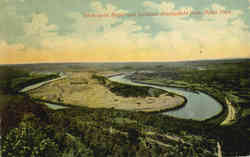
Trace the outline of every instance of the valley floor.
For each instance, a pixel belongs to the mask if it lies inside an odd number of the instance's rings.
[[[119,96],[111,92],[109,89],[102,85],[96,80],[92,78],[93,73],[89,72],[79,72],[75,73],[66,73],[67,77],[61,80],[55,81],[36,89],[29,92],[29,95],[34,98],[55,102],[74,105],[85,106],[93,108],[111,108],[137,111],[152,112],[170,109],[178,107],[185,103],[185,99],[182,97],[177,95],[173,95],[163,94],[158,97],[149,96],[145,97],[127,97]]]

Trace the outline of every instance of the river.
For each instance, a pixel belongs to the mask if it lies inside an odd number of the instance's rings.
[[[44,81],[30,85],[26,87],[25,87],[18,92],[20,93],[24,93],[38,88],[46,84],[59,80],[63,79],[67,77],[66,75],[63,75],[57,78],[45,81]],[[45,105],[47,106],[51,109],[55,110],[69,108],[66,106],[59,105],[57,104],[44,102]]]
[[[214,116],[220,113],[223,109],[221,104],[216,100],[212,97],[202,92],[197,93],[191,92],[176,88],[172,87],[166,87],[154,85],[143,83],[134,82],[130,80],[125,78],[126,75],[117,75],[119,76],[114,76],[109,78],[109,80],[120,83],[139,86],[144,86],[156,88],[164,90],[178,94],[183,96],[187,98],[187,102],[185,106],[178,109],[169,111],[163,112],[164,115],[167,115],[179,118],[188,119],[198,120],[200,121],[205,120]]]
[[[25,87],[18,92],[22,93],[35,89],[40,87],[51,82],[59,80],[66,78],[66,75],[62,75],[64,76],[61,76],[57,78],[45,81],[44,81],[30,85],[26,87]]]
[[[109,80],[120,83],[139,86],[144,86],[156,88],[164,90],[178,94],[183,96],[187,98],[187,102],[184,107],[174,110],[163,112],[164,115],[167,115],[179,118],[188,119],[198,120],[200,121],[205,120],[214,116],[218,114],[222,111],[222,105],[216,100],[212,97],[202,92],[197,93],[191,92],[176,88],[172,87],[166,87],[154,85],[143,83],[134,82],[130,80],[125,78],[126,74],[120,74],[122,75],[117,75],[110,77],[109,76]],[[54,79],[42,82],[28,86],[19,91],[20,92],[26,92],[40,87],[45,84],[65,78],[67,76],[61,76],[61,77]],[[55,110],[67,108],[66,106],[62,106],[57,104],[48,103],[44,103],[50,108]]]

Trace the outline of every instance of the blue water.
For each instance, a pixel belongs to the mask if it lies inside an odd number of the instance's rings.
[[[169,111],[162,113],[165,115],[169,115],[175,117],[186,119],[201,120],[199,121],[204,120],[212,117],[218,114],[222,111],[222,105],[216,100],[212,97],[202,92],[196,93],[183,90],[177,88],[169,87],[163,87],[155,85],[151,85],[142,83],[136,83],[124,78],[126,76],[124,75],[118,75],[120,76],[116,76],[109,78],[112,82],[113,81],[126,84],[151,87],[161,89],[181,95],[185,97],[186,97],[187,101],[186,105],[184,107],[174,110]]]

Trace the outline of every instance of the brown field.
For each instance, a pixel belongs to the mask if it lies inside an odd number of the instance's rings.
[[[100,84],[95,80],[91,78],[93,72],[75,72],[71,73],[66,73],[67,78],[50,83],[37,89],[28,92],[31,97],[54,102],[57,102],[74,105],[85,106],[93,108],[111,108],[127,110],[140,111],[150,112],[171,109],[181,105],[185,102],[184,98],[180,96],[176,95],[172,96],[168,96],[167,94],[163,94],[158,97],[127,97],[118,96],[113,93],[107,88]]]

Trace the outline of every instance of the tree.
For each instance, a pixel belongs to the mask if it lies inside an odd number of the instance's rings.
[[[53,139],[51,139],[47,136],[46,132],[44,132],[40,129],[34,129],[31,125],[30,123],[21,123],[20,127],[12,129],[11,129],[7,135],[3,137],[2,144],[2,148],[1,152],[2,156],[7,157],[28,157],[26,156],[35,157],[51,157],[58,156],[59,153],[58,146]]]

